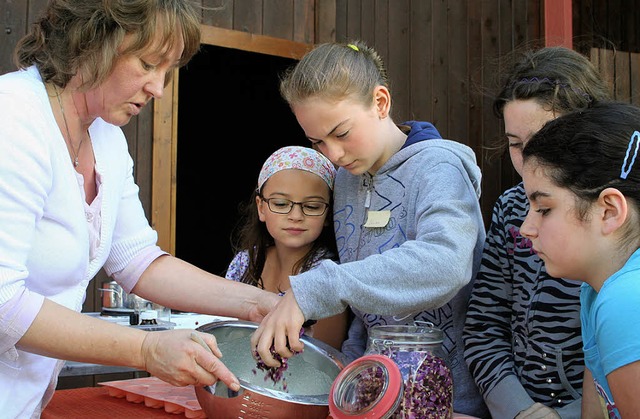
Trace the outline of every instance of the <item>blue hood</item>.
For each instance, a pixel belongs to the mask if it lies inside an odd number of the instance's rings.
[[[426,140],[431,139],[440,139],[442,138],[440,134],[433,124],[428,122],[418,121],[406,121],[399,125],[405,125],[410,127],[410,131],[406,141],[402,148],[404,148],[415,143]]]

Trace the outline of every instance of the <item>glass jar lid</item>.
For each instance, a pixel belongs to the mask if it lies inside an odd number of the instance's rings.
[[[399,368],[394,361],[384,355],[374,354],[364,356],[355,360],[341,370],[332,385],[329,396],[329,406],[330,416],[334,419],[379,419],[389,418],[396,410],[401,402],[403,394],[403,383]]]
[[[442,330],[434,327],[433,323],[427,322],[415,322],[415,325],[380,325],[374,326],[369,329],[369,340],[374,343],[386,346],[393,345],[409,345],[414,344],[437,345],[443,343],[443,334]]]

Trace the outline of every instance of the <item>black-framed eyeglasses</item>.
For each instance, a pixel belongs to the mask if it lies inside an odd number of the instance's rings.
[[[262,200],[267,203],[268,207],[273,213],[282,214],[289,214],[295,205],[299,205],[301,208],[304,215],[309,216],[323,216],[329,206],[327,203],[320,201],[314,201],[296,202],[282,198],[265,198],[261,195],[259,195]]]

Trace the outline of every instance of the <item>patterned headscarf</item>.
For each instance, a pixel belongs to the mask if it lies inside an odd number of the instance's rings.
[[[258,190],[260,190],[265,182],[274,174],[282,170],[291,169],[296,169],[305,170],[315,174],[324,180],[332,191],[337,168],[324,155],[311,148],[299,146],[288,146],[279,149],[272,154],[264,163],[260,172],[258,180]]]

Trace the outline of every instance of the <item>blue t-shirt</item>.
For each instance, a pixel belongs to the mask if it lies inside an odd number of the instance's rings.
[[[636,250],[622,268],[605,281],[599,293],[586,283],[581,284],[581,319],[585,365],[592,373],[601,403],[610,418],[622,418],[616,407],[606,377],[609,373],[623,366],[640,360],[640,291],[640,250]]]

